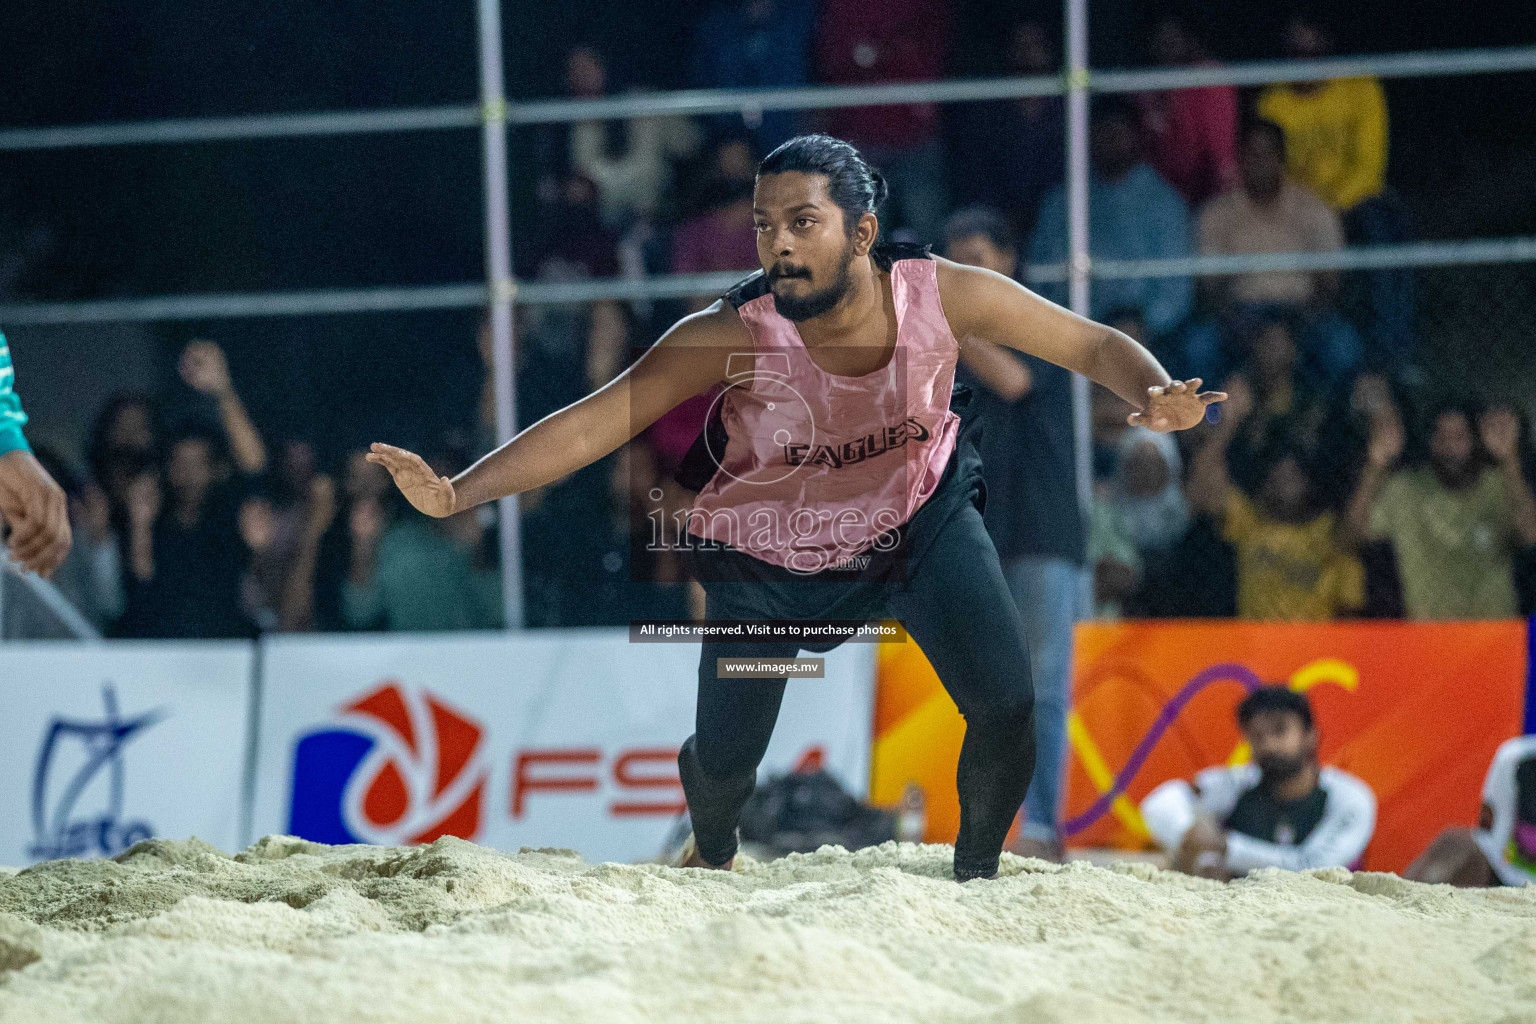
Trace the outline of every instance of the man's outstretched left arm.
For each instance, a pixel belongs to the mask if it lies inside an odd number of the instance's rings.
[[[1129,422],[1163,432],[1193,427],[1203,419],[1206,405],[1226,398],[1222,392],[1198,393],[1199,380],[1173,381],[1157,359],[1143,346],[1124,333],[1078,315],[1042,297],[1000,273],[936,258],[942,303],[951,328],[963,345],[967,338],[977,337],[1025,352],[1081,374],[1109,389],[1136,409]]]

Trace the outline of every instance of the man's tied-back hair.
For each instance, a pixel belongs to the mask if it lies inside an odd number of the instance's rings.
[[[869,164],[854,146],[847,142],[825,134],[809,134],[795,137],[780,145],[760,163],[758,175],[794,172],[826,175],[829,197],[843,210],[846,231],[851,236],[862,214],[875,211],[888,195],[888,187],[884,176]]]

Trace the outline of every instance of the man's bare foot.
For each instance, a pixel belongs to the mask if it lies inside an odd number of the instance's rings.
[[[690,855],[680,866],[685,867],[698,867],[716,870],[731,870],[734,862],[734,855],[723,864],[719,865],[710,864],[703,859],[695,848]]]
[[[727,871],[731,870],[735,859],[734,855],[721,865],[711,864],[703,859],[697,848],[694,836],[690,834],[684,846],[681,859],[677,866],[684,868],[693,867]]]

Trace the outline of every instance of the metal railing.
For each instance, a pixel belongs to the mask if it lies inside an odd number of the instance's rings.
[[[499,0],[478,0],[481,90],[480,103],[375,111],[299,113],[0,130],[0,151],[52,150],[75,147],[165,144],[481,128],[484,154],[487,272],[483,283],[239,294],[190,295],[0,306],[0,322],[16,325],[300,315],[489,307],[492,314],[498,438],[510,439],[515,423],[511,304],[671,298],[724,291],[739,274],[682,275],[575,282],[515,282],[509,268],[510,226],[505,137],[506,127],[600,119],[885,105],[918,102],[965,102],[1056,95],[1068,97],[1067,166],[1070,254],[1066,264],[1029,268],[1030,281],[1070,281],[1072,308],[1086,314],[1090,279],[1244,273],[1278,269],[1323,270],[1530,261],[1536,251],[1536,238],[1370,247],[1331,253],[1295,253],[1137,261],[1091,260],[1087,244],[1086,100],[1089,93],[1121,93],[1375,76],[1382,79],[1536,71],[1536,47],[1407,53],[1300,61],[1263,61],[1199,68],[1093,71],[1086,67],[1087,0],[1064,0],[1068,30],[1066,74],[866,86],[747,90],[695,90],[579,100],[505,101],[502,72]],[[508,626],[522,623],[520,555],[515,495],[502,501],[502,561]],[[1086,382],[1079,380],[1075,392],[1081,490],[1086,490]]]
[[[749,90],[697,90],[633,94],[596,99],[560,99],[507,102],[504,119],[514,126],[602,119],[890,105],[918,102],[951,103],[1062,95],[1069,90],[1067,75],[1041,75],[844,87],[826,86]],[[497,113],[494,105],[457,104],[428,107],[170,119],[128,123],[0,129],[0,152],[127,145],[170,144],[478,128]],[[1163,91],[1228,85],[1245,86],[1366,76],[1381,78],[1428,77],[1536,71],[1536,46],[1324,58],[1310,61],[1260,61],[1204,67],[1089,71],[1086,90],[1100,94]]]
[[[52,583],[20,568],[10,558],[8,553],[0,548],[0,644],[7,640],[8,587],[19,584],[32,600],[36,601],[75,639],[93,641],[101,639],[99,632]]]

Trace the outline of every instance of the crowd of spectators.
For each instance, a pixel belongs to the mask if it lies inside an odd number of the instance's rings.
[[[1517,408],[1444,402],[1415,367],[1412,273],[1277,271],[1205,277],[1114,278],[1094,282],[1091,315],[1144,341],[1177,377],[1199,377],[1230,392],[1220,423],[1173,437],[1127,427],[1120,400],[1094,389],[1095,486],[1085,553],[1097,615],[1222,615],[1300,620],[1366,615],[1442,618],[1513,615],[1536,600],[1531,438]],[[68,596],[98,624],[118,636],[242,636],[265,630],[492,628],[504,621],[494,505],[438,521],[408,513],[381,467],[307,437],[268,441],[247,414],[218,345],[196,340],[180,356],[179,377],[203,407],[169,419],[148,395],[121,395],[100,414],[82,473],[51,459],[68,491],[80,541],[59,579]],[[895,238],[940,244],[957,209],[999,217],[1021,278],[1050,299],[1066,301],[1065,284],[1031,279],[1023,264],[1061,264],[1067,254],[1063,100],[1053,96],[948,105],[928,104],[577,122],[532,130],[533,208],[519,212],[518,277],[548,281],[755,269],[751,200],[755,165],[769,149],[802,130],[824,129],[856,143],[891,183],[881,229]],[[1089,248],[1097,260],[1324,251],[1408,238],[1409,219],[1387,180],[1387,103],[1377,80],[1276,84],[1251,93],[1222,86],[1096,99],[1090,117]],[[595,626],[642,614],[686,615],[700,603],[678,560],[643,543],[656,524],[689,502],[671,476],[706,419],[712,392],[680,405],[619,453],[520,499],[527,624]],[[951,14],[946,0],[721,0],[699,20],[689,66],[696,87],[745,88],[935,80],[945,76]],[[522,427],[606,384],[669,323],[713,298],[517,307],[518,423]],[[1160,66],[1206,66],[1217,62],[1191,23],[1170,14],[1149,26],[1146,59]],[[1057,74],[1061,55],[1044,25],[1020,20],[1002,44],[1003,74]],[[446,438],[422,454],[442,473],[454,473],[494,446],[494,400],[487,371],[476,434]],[[582,43],[565,54],[566,94],[589,99],[629,91],[598,47]],[[1300,15],[1287,22],[1275,55],[1322,57],[1333,45],[1324,27]],[[1202,563],[1194,577],[1164,567]]]

